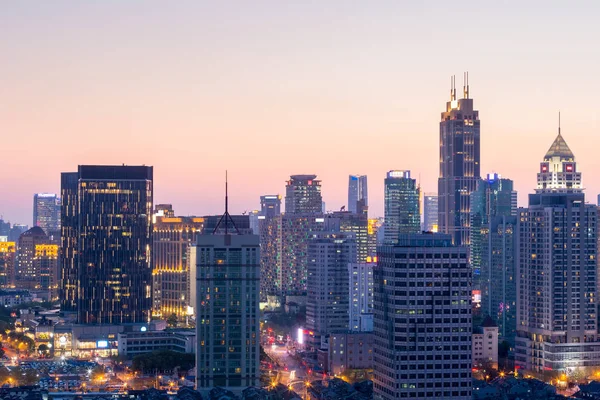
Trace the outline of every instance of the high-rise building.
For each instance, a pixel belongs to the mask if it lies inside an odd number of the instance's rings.
[[[41,272],[38,268],[39,266],[35,261],[37,253],[37,247],[41,245],[50,245],[51,241],[42,228],[36,226],[21,234],[17,243],[17,267],[15,277],[15,283],[18,288],[29,289],[35,289],[40,287],[41,281]],[[45,289],[49,289],[47,286]]]
[[[471,337],[472,333],[470,270],[467,247],[453,247],[450,235],[427,233],[400,236],[397,245],[384,245],[379,248],[378,261],[374,268],[374,398],[389,399],[403,398],[418,399],[471,399],[472,391]]]
[[[264,195],[260,197],[261,206],[260,215],[266,217],[273,217],[281,214],[281,195]]]
[[[44,193],[34,194],[33,205],[33,226],[38,226],[43,229],[50,239],[59,242],[60,232],[60,200],[56,194]]]
[[[306,325],[308,330],[313,333],[308,338],[309,344],[315,350],[320,348],[322,339],[333,331],[348,330],[349,326],[349,282],[348,265],[356,261],[356,248],[355,237],[354,233],[331,232],[313,233],[309,241],[308,248],[308,273],[306,313]]]
[[[280,244],[281,248],[280,252],[281,256],[281,295],[302,295],[306,294],[307,286],[308,242],[314,232],[321,232],[326,230],[326,217],[322,214],[285,214],[281,216],[281,237]]]
[[[203,231],[204,219],[197,217],[175,217],[174,212],[170,212],[168,217],[155,212],[153,228],[152,270],[153,286],[153,314],[166,319],[174,314],[181,323],[187,319],[189,307],[195,307],[195,299],[191,299],[191,286],[196,284],[190,280],[190,270],[196,266],[189,263],[190,246],[195,246],[197,238]]]
[[[424,206],[423,215],[423,231],[430,232],[438,232],[439,227],[438,222],[438,198],[437,194],[425,194],[423,200],[423,208]]]
[[[259,236],[251,234],[237,234],[238,230],[223,230],[216,229],[214,234],[199,235],[196,248],[197,276],[197,322],[196,327],[197,349],[196,365],[197,385],[198,390],[206,393],[214,387],[223,387],[239,394],[246,386],[259,386],[259,307],[260,251]],[[227,210],[224,216],[225,222],[230,218]]]
[[[144,166],[92,166],[80,165],[77,172],[63,173],[61,177],[62,219],[61,297],[63,310],[67,312],[77,312],[77,322],[84,324],[109,324],[146,322],[151,318],[152,300],[152,271],[151,267],[152,251],[153,168]]]
[[[58,291],[59,287],[58,274],[59,246],[55,244],[36,244],[33,262],[35,274],[36,272],[37,283],[35,288],[46,300],[51,301],[58,299]]]
[[[0,288],[10,288],[15,286],[15,272],[16,250],[15,242],[3,241],[5,242],[0,242]]]
[[[362,263],[366,261],[369,255],[368,217],[366,213],[354,213],[347,211],[337,211],[327,215],[328,223],[328,229],[336,231],[353,233],[356,246],[356,260],[352,262]]]
[[[349,299],[350,303],[349,310],[349,329],[352,331],[358,331],[365,332],[373,330],[373,268],[378,259],[369,257],[366,262],[356,263],[351,263],[348,265],[349,281]]]
[[[281,257],[281,195],[264,195],[260,197],[261,209],[258,222],[261,248],[261,267],[260,302],[267,302],[267,295],[281,295],[281,284],[282,280]]]
[[[470,206],[470,258],[474,271],[474,289],[480,290],[480,276],[482,265],[482,259],[488,254],[482,253],[482,234],[489,238],[486,234],[490,227],[491,220],[497,216],[516,216],[517,212],[517,193],[513,189],[513,181],[509,179],[504,179],[498,174],[493,174],[488,174],[486,178],[479,181],[476,190],[471,193]]]
[[[372,258],[377,256],[378,232],[382,224],[381,218],[369,218],[367,228],[367,256]]]
[[[10,229],[8,236],[8,241],[17,242],[18,242],[20,236],[29,229],[28,225],[22,224],[13,224],[11,228]]]
[[[540,165],[536,194],[529,194],[529,208],[519,208],[517,264],[517,334],[515,341],[515,363],[517,367],[532,371],[561,371],[568,374],[579,367],[600,366],[600,343],[598,335],[598,294],[597,261],[598,219],[596,206],[586,204],[581,184],[581,174],[577,170],[574,156],[561,135],[559,127],[559,133]]]
[[[477,183],[480,179],[480,123],[478,111],[473,109],[473,99],[469,98],[468,74],[466,74],[463,98],[457,100],[454,79],[452,84],[450,101],[446,103],[446,110],[441,114],[440,131],[440,173],[438,183],[438,196],[439,232],[452,234],[454,245],[469,245],[470,221],[470,194],[476,189]]]
[[[10,233],[11,227],[10,222],[5,222],[0,215],[0,238],[4,238],[4,239],[0,241],[7,241]]]
[[[317,175],[292,175],[286,183],[285,214],[321,214],[323,209],[323,204],[321,192],[321,181],[316,179]]]
[[[362,206],[368,206],[368,200],[367,175],[349,175],[348,203],[348,211],[353,213],[362,212],[362,211],[358,205],[361,200],[362,202]]]
[[[420,233],[420,190],[415,179],[411,179],[410,175],[410,171],[393,170],[388,172],[385,181],[385,199],[384,208],[385,226],[384,239],[386,243],[391,244],[395,243],[400,234]]]

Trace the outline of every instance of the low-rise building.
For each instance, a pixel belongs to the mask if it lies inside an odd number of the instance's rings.
[[[338,375],[342,374],[347,369],[373,369],[373,347],[374,337],[373,333],[363,332],[342,332],[329,334],[328,372]]]
[[[13,307],[24,303],[28,303],[33,302],[35,298],[33,294],[29,290],[11,289],[2,289],[0,292],[0,305],[7,307]]]
[[[491,317],[487,316],[480,327],[474,328],[472,338],[472,353],[473,367],[485,364],[491,364],[494,369],[498,369],[498,327]]]
[[[117,334],[118,340],[118,355],[131,358],[137,355],[156,351],[169,350],[184,353],[195,353],[196,333],[191,330],[186,330],[170,331],[143,331],[125,332]]]

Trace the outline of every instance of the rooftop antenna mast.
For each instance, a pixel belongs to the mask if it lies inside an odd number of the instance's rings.
[[[561,135],[561,120],[560,111],[559,109],[558,118],[558,134]]]
[[[225,213],[221,217],[218,222],[213,231],[213,234],[215,234],[223,221],[225,222],[225,235],[228,235],[228,223],[230,221],[237,234],[241,234],[240,233],[228,211],[228,173],[226,170],[225,189]]]
[[[464,73],[463,82],[463,97],[466,99],[470,98],[469,97],[469,80],[468,71]]]

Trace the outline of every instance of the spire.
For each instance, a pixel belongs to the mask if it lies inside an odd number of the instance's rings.
[[[559,110],[558,134],[551,146],[547,152],[544,158],[548,160],[554,157],[560,157],[561,159],[565,159],[574,160],[574,155],[564,139],[561,134],[561,129],[560,112]]]
[[[228,223],[231,222],[231,224],[235,230],[237,234],[241,234],[240,233],[228,211],[228,173],[226,169],[225,186],[225,213],[221,217],[218,222],[213,231],[214,235],[215,234],[224,220],[225,235],[228,235]]]
[[[464,99],[468,99],[469,97],[469,88],[468,75],[468,71],[466,72],[464,72],[463,79],[463,97]]]

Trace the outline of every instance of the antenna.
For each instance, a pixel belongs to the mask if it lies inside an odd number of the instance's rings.
[[[223,221],[224,219],[225,225],[225,235],[228,235],[228,220],[229,220],[239,235],[240,233],[228,211],[228,172],[226,169],[225,186],[225,213],[221,217],[218,222],[213,231],[213,234],[215,234]]]
[[[558,118],[558,133],[560,136],[561,132],[561,120],[560,111],[559,109]]]
[[[463,88],[464,94],[464,98],[467,99],[469,98],[469,80],[468,71],[464,73],[464,81],[465,83]]]
[[[452,100],[456,100],[456,80],[455,75],[453,75],[453,79],[452,92]]]
[[[453,76],[451,76],[451,85],[450,96],[452,102],[453,99],[453,84],[454,86],[453,80]]]

